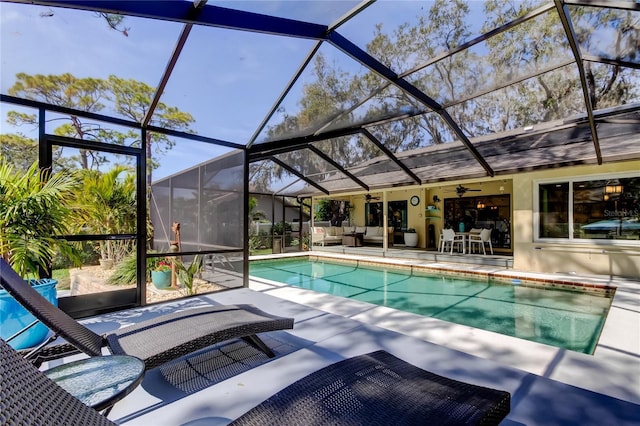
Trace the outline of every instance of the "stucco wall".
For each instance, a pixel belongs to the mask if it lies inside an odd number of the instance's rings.
[[[514,264],[515,269],[526,271],[549,273],[556,272],[640,277],[640,241],[610,240],[601,240],[594,242],[544,242],[534,241],[534,183],[539,180],[562,178],[571,178],[600,179],[605,175],[613,173],[637,173],[640,169],[640,161],[632,161],[597,165],[569,167],[497,177],[490,179],[473,179],[452,183],[442,183],[398,189],[389,189],[383,198],[381,191],[377,193],[381,202],[385,196],[387,201],[408,200],[414,195],[421,197],[418,207],[407,203],[408,215],[408,226],[416,229],[419,235],[418,247],[426,248],[428,225],[433,224],[435,228],[436,240],[443,226],[442,213],[438,219],[427,220],[425,210],[428,205],[434,205],[433,198],[436,194],[441,201],[435,205],[439,209],[443,209],[445,198],[456,198],[455,188],[458,183],[481,190],[480,192],[471,192],[462,196],[494,195],[502,193],[511,195],[511,230]],[[362,226],[364,219],[364,195],[344,197],[351,201],[354,211],[355,224]]]
[[[640,161],[620,163],[610,163],[598,166],[582,166],[513,175],[513,211],[514,269],[550,273],[560,272],[569,273],[611,275],[629,277],[640,277],[640,241],[633,242],[602,240],[596,244],[587,242],[553,242],[534,242],[534,185],[537,180],[556,178],[568,178],[577,176],[594,179],[609,173],[621,173],[636,172],[640,170]]]

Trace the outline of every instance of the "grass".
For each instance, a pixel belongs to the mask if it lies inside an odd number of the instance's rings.
[[[272,254],[273,252],[271,248],[267,248],[263,249],[258,249],[252,250],[251,255],[261,255]]]
[[[69,269],[56,269],[52,271],[52,278],[58,280],[58,284],[56,288],[60,290],[65,290],[70,289],[70,278]]]

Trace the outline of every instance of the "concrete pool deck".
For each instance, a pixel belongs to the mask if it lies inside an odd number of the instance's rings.
[[[240,341],[229,342],[147,372],[142,385],[115,406],[109,417],[119,423],[130,425],[225,425],[285,386],[318,369],[342,359],[379,349],[383,349],[421,368],[458,380],[509,391],[512,396],[511,412],[502,425],[630,425],[640,423],[640,316],[638,309],[640,282],[622,280],[611,283],[619,288],[595,355],[586,355],[386,308],[266,281],[251,279],[249,288],[238,289],[157,305],[103,315],[82,321],[99,333],[173,310],[208,304],[251,303],[266,311],[295,318],[294,330],[263,334],[264,341],[273,348],[278,357],[270,359]],[[598,281],[598,277],[579,277]]]
[[[550,280],[617,287],[601,336],[593,355],[579,353],[483,330],[353,300],[348,300],[297,288],[266,280],[253,280],[273,287],[269,294],[329,312],[464,352],[469,354],[499,362],[532,373],[603,393],[640,403],[640,281],[597,276],[579,276],[571,274],[540,274],[503,269],[489,266],[446,263],[435,263],[416,260],[355,256],[321,253],[322,257],[407,266],[416,265],[442,270],[511,276],[516,275],[523,279]],[[630,386],[623,386],[626,381]]]

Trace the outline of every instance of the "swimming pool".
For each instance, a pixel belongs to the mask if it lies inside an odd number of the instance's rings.
[[[521,286],[517,280],[511,283],[493,282],[487,279],[459,278],[408,269],[378,266],[352,264],[304,257],[292,259],[260,261],[251,261],[250,266],[250,275],[320,292],[358,300],[490,331],[584,353],[593,354],[611,302],[611,297],[583,292]]]

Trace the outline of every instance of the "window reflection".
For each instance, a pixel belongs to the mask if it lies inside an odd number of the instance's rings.
[[[574,238],[607,239],[639,239],[640,229],[640,178],[622,178],[617,179],[577,182],[573,183],[574,215]]]
[[[539,235],[543,238],[569,238],[568,226],[569,188],[568,183],[555,183],[549,184],[539,185]]]
[[[472,229],[491,229],[492,248],[500,248],[511,249],[511,206],[510,195],[488,195],[475,197],[453,198],[444,199],[444,204],[445,228],[453,229],[460,232],[472,232]]]
[[[543,184],[539,185],[539,237],[544,238],[600,239],[640,240],[640,177],[621,177],[615,178]]]
[[[369,203],[365,204],[365,226],[383,226],[384,221],[383,218],[383,203],[379,202],[374,203]]]

